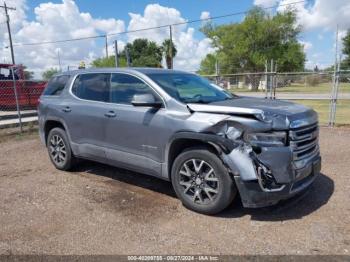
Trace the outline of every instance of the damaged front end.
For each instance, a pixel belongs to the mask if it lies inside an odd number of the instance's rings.
[[[317,123],[309,124],[302,127],[291,128],[284,130],[273,131],[272,123],[266,122],[261,126],[262,121],[250,119],[251,122],[259,122],[259,124],[243,125],[241,119],[234,119],[237,117],[231,117],[225,121],[217,124],[208,130],[232,142],[234,146],[230,152],[221,152],[221,158],[231,172],[235,181],[241,197],[244,207],[261,207],[275,204],[281,200],[289,198],[296,194],[305,190],[315,179],[321,168],[321,160],[318,147],[318,128]]]

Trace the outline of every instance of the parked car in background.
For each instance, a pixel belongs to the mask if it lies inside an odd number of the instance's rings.
[[[16,107],[16,100],[14,88],[14,78],[17,92],[18,102],[21,109],[31,109],[36,108],[38,104],[38,100],[44,89],[46,85],[47,81],[40,81],[26,80],[24,76],[24,70],[23,66],[19,65],[4,64],[0,64],[0,110],[14,110]]]
[[[58,74],[52,78],[40,99],[39,110],[40,138],[46,146],[51,160],[55,167],[61,170],[70,170],[79,158],[88,159],[128,169],[162,178],[171,182],[177,195],[185,206],[200,213],[213,214],[220,212],[230,204],[235,196],[239,193],[244,207],[261,207],[275,204],[281,200],[289,198],[308,189],[320,172],[321,160],[318,142],[318,118],[316,112],[304,106],[284,101],[270,100],[236,96],[194,74],[173,70],[142,68],[114,69],[96,69],[72,71]]]

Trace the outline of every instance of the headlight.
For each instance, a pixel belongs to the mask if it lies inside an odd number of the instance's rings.
[[[231,140],[235,140],[239,138],[242,134],[242,132],[238,129],[232,126],[228,126],[225,133],[226,137]]]
[[[271,133],[247,133],[245,136],[245,140],[249,143],[254,146],[264,146],[268,147],[275,146],[285,146],[287,141],[287,136],[286,132],[273,132]]]

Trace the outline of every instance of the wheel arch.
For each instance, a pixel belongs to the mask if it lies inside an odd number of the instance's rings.
[[[204,147],[218,155],[220,155],[224,152],[225,153],[231,152],[234,147],[234,142],[230,140],[226,139],[215,134],[200,133],[194,132],[179,132],[174,135],[170,141],[167,148],[166,153],[166,172],[165,176],[171,181],[171,171],[175,158],[181,153],[185,150],[192,147]]]
[[[70,140],[70,138],[68,130],[64,122],[59,119],[55,119],[56,118],[52,119],[48,119],[46,120],[44,125],[44,129],[45,145],[47,144],[47,139],[50,131],[54,128],[61,128],[65,131],[67,135],[69,140]]]

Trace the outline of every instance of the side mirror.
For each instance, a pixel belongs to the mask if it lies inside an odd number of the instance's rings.
[[[132,105],[136,106],[153,107],[159,108],[162,106],[162,102],[156,100],[153,94],[135,94],[133,97],[132,102],[131,100]]]

